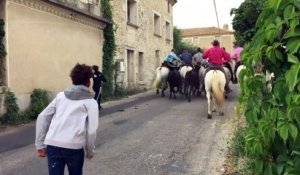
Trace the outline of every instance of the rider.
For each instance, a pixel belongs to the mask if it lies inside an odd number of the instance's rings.
[[[204,61],[204,59],[202,57],[203,53],[202,55],[202,51],[201,48],[197,48],[197,50],[195,54],[193,55],[192,60],[193,64],[196,65],[202,65]]]
[[[230,65],[228,60],[222,60],[224,61],[223,66],[227,68],[228,68],[228,69],[230,72],[231,77],[230,78],[232,81],[233,83],[234,81],[233,71],[231,66],[232,65]],[[222,47],[223,50],[228,54],[229,54],[228,51],[227,53],[225,47]]]
[[[232,60],[233,59],[237,61],[236,62],[234,69],[233,80],[234,83],[237,83],[237,79],[236,74],[237,68],[241,65],[240,56],[240,55],[243,50],[243,44],[241,43],[237,43],[237,41],[234,45],[234,50],[231,54],[230,56]]]
[[[230,55],[221,48],[220,47],[220,43],[218,40],[214,40],[212,43],[213,47],[205,51],[204,55],[203,53],[203,58],[205,59],[210,58],[208,59],[209,65],[208,69],[207,67],[205,74],[204,73],[204,78],[206,74],[209,70],[218,70],[222,71],[226,76],[224,69],[223,66],[222,66],[224,62],[223,59],[226,60],[230,61]],[[228,93],[231,91],[229,87],[229,82],[226,77],[225,91]],[[202,87],[204,87],[204,82],[203,85]]]
[[[189,53],[188,49],[184,48],[186,49],[183,49],[182,54],[181,53],[180,58],[184,64],[185,65],[192,65],[192,55],[193,54]]]
[[[177,56],[175,53],[175,49],[172,49],[170,53],[167,53],[169,54],[165,57],[164,62],[165,63],[169,66],[172,67],[176,66],[176,60],[180,62],[182,62]]]

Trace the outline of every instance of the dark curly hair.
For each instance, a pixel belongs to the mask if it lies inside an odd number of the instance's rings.
[[[92,77],[93,75],[91,67],[84,64],[81,64],[77,63],[73,69],[71,71],[70,76],[74,85],[87,85],[87,84]]]

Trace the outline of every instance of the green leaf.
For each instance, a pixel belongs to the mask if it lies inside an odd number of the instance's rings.
[[[258,154],[263,154],[263,150],[262,145],[260,142],[258,142],[254,144],[254,151]]]
[[[296,37],[300,36],[300,27],[294,28],[292,28],[292,24],[290,28],[284,36],[285,39],[292,38],[292,37]]]
[[[294,63],[295,64],[300,63],[298,58],[295,56],[291,54],[288,54],[288,60],[290,63]]]
[[[263,169],[263,164],[264,164],[262,160],[256,160],[255,163],[255,169],[258,174],[262,174],[261,173]]]
[[[289,5],[289,6],[285,8],[284,13],[284,19],[287,20],[292,19],[294,17],[295,11],[295,7],[291,5]]]
[[[293,124],[291,124],[293,123],[289,124],[289,132],[294,140],[295,141],[298,135],[298,131],[297,127]]]
[[[295,87],[299,81],[298,79],[300,67],[300,64],[296,64],[294,65],[290,68],[291,69],[287,71],[285,76],[286,78],[287,84],[289,88],[290,91],[293,91]]]
[[[298,53],[296,52],[298,51],[300,47],[300,43],[299,40],[300,42],[300,37],[294,37],[290,39],[289,39],[287,43],[286,47],[290,54]]]
[[[287,126],[289,125],[284,124],[286,125],[281,126],[279,129],[279,133],[280,137],[285,141],[283,142],[286,142],[288,137],[288,127]]]
[[[264,175],[273,175],[272,170],[272,164],[269,163],[265,169],[264,171]]]
[[[285,162],[289,159],[288,158],[286,155],[282,154],[280,155],[276,158],[277,163],[278,162]]]
[[[300,156],[300,151],[293,150],[292,153],[292,155],[295,155]]]
[[[293,0],[293,4],[299,9],[300,9],[300,1],[298,0]]]
[[[277,174],[281,175],[283,171],[284,167],[284,164],[279,164],[276,166]]]

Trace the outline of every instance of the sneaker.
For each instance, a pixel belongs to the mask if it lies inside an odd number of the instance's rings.
[[[102,106],[99,106],[99,111],[103,110]]]

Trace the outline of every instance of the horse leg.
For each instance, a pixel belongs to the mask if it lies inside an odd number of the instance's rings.
[[[207,100],[208,104],[208,114],[207,118],[210,119],[212,118],[211,109],[210,110],[211,104],[211,97],[209,96],[211,96],[209,91],[206,91]]]
[[[212,112],[216,112],[217,111],[216,108],[215,104],[216,104],[215,100],[216,99],[212,98],[213,104],[213,108]]]
[[[170,91],[169,98],[172,99],[172,92],[173,88],[174,87],[170,86]]]
[[[164,92],[167,88],[167,85],[164,85],[162,89],[162,97],[166,96],[165,95]]]
[[[157,89],[156,92],[157,96],[159,93],[159,89]]]
[[[193,89],[193,88],[190,84],[189,88],[188,97],[188,102],[191,102],[191,96]]]

